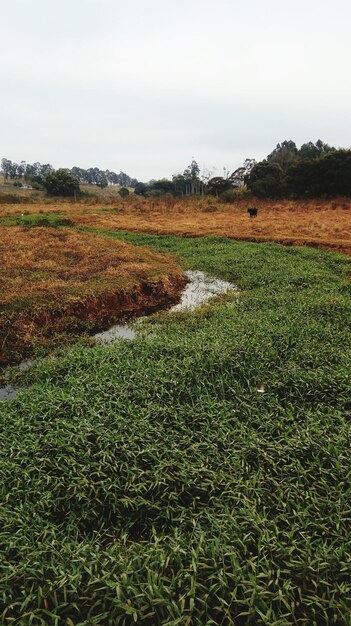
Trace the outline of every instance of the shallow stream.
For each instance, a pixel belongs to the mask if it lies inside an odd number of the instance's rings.
[[[189,281],[186,286],[181,295],[180,302],[168,309],[168,313],[183,311],[192,311],[199,307],[215,296],[229,291],[233,292],[238,289],[231,283],[208,275],[204,272],[190,270],[185,272]],[[128,339],[133,340],[136,336],[137,332],[131,325],[125,324],[113,325],[109,330],[95,334],[94,337],[99,344],[110,344],[120,339]]]
[[[199,307],[215,296],[228,292],[234,292],[238,289],[231,283],[208,275],[204,272],[190,270],[185,272],[189,281],[184,289],[178,304],[174,305],[168,309],[169,313],[183,311],[192,311]],[[131,325],[125,324],[118,324],[105,331],[97,333],[93,336],[99,345],[108,345],[122,339],[132,340],[136,337],[137,332]],[[12,400],[22,388],[7,385],[0,388],[0,401]],[[17,367],[21,370],[25,370],[31,365],[32,361],[28,359],[21,362]]]

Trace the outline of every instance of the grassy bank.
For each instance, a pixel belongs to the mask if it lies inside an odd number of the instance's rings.
[[[62,359],[52,359],[23,374],[32,388],[1,407],[1,465],[2,481],[0,546],[2,567],[0,590],[3,623],[81,626],[130,624],[205,625],[320,625],[350,623],[350,547],[350,418],[351,312],[350,259],[310,249],[233,242],[220,239],[195,239],[118,234],[130,242],[179,255],[185,268],[203,269],[237,284],[242,292],[238,301],[218,301],[193,314],[162,315],[150,323],[150,333],[134,341],[88,351],[78,347]]]

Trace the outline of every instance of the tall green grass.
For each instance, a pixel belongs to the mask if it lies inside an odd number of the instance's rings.
[[[269,625],[273,626],[351,624],[350,362],[351,358],[351,309],[350,260],[335,254],[270,245],[246,244],[211,238],[187,239],[119,234],[128,240],[179,255],[185,267],[204,270],[235,282],[241,290],[239,299],[220,299],[196,312],[156,316],[140,339],[90,350],[77,347],[64,358],[47,360],[24,374],[33,388],[19,395],[14,401],[1,404],[1,570],[0,587],[1,617],[3,624],[112,625]],[[265,394],[257,391],[264,384]]]

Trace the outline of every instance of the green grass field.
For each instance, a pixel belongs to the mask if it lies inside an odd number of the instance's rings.
[[[160,314],[145,324],[145,330],[137,340],[91,350],[78,346],[61,358],[49,358],[23,373],[23,381],[33,387],[6,403],[0,403],[1,445],[0,616],[3,624],[72,626],[129,625],[236,626],[351,625],[351,497],[350,476],[351,402],[350,392],[351,350],[351,260],[340,255],[310,249],[240,243],[218,238],[188,239],[117,233],[112,235],[179,256],[184,267],[203,270],[236,283],[240,290],[240,298],[220,298],[194,313]]]

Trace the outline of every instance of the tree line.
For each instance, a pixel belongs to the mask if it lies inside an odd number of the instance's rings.
[[[134,191],[138,195],[153,197],[169,194],[176,196],[192,196],[210,194],[219,195],[224,191],[244,184],[244,177],[249,173],[256,162],[254,159],[246,159],[243,165],[230,175],[229,170],[223,168],[225,176],[213,176],[213,171],[206,169],[201,172],[198,164],[194,158],[191,162],[182,172],[174,174],[171,180],[164,178],[156,180],[154,179],[147,183],[139,182],[136,186]]]
[[[118,174],[108,170],[101,170],[97,167],[86,169],[76,167],[56,170],[49,164],[27,164],[24,160],[18,164],[4,158],[1,162],[2,171],[5,178],[17,181],[23,178],[33,186],[44,188],[53,195],[76,195],[79,191],[79,184],[85,183],[95,185],[103,188],[109,185],[121,186],[120,195],[127,195],[129,187],[133,188],[136,195],[154,197],[165,195],[188,196],[211,194],[227,201],[235,201],[239,189],[246,191],[260,198],[276,198],[331,197],[339,195],[351,196],[351,149],[336,149],[319,139],[315,143],[311,142],[304,143],[299,149],[293,140],[286,140],[278,144],[266,158],[259,162],[251,158],[245,159],[244,164],[231,173],[225,168],[222,176],[213,176],[213,172],[206,170],[201,172],[198,164],[194,158],[182,172],[174,174],[171,180],[164,178],[142,183],[122,172]]]
[[[204,179],[200,177],[200,168],[196,161],[193,159],[190,164],[184,169],[183,173],[174,174],[171,180],[164,178],[157,180],[154,179],[146,183],[139,182],[136,186],[134,192],[138,195],[156,197],[166,194],[179,195],[199,195],[205,192],[206,183]]]
[[[260,198],[280,198],[287,197],[294,198],[331,197],[339,195],[351,196],[351,149],[337,149],[319,140],[315,143],[311,142],[304,144],[298,150],[295,143],[290,140],[277,145],[275,149],[262,162],[256,163],[244,180],[249,190],[256,196]]]
[[[254,159],[246,159],[243,165],[230,174],[228,170],[225,176],[212,176],[205,172],[200,173],[200,168],[195,160],[181,173],[173,175],[172,179],[153,180],[148,183],[138,183],[135,188],[135,194],[147,196],[157,196],[166,194],[179,195],[196,195],[211,194],[227,201],[235,201],[239,189],[245,190],[260,198],[294,198],[331,197],[339,195],[351,196],[351,149],[337,149],[319,139],[315,142],[309,141],[298,148],[293,140],[286,140],[278,144],[264,160],[258,162]]]
[[[52,165],[36,162],[32,164],[22,161],[19,163],[14,162],[4,157],[1,161],[1,170],[4,176],[5,180],[9,180],[21,181],[21,178],[33,186],[41,186],[45,187],[45,179],[55,171]],[[138,182],[137,178],[132,178],[122,171],[118,174],[109,170],[102,170],[97,167],[85,169],[75,166],[72,168],[61,168],[72,175],[80,184],[84,183],[98,186],[102,188],[107,187],[108,185],[134,188]]]
[[[85,169],[74,166],[70,171],[73,176],[75,176],[79,183],[94,184],[102,188],[106,187],[109,185],[135,188],[138,182],[137,178],[132,178],[122,171],[118,174],[109,170],[101,170],[97,167]]]

